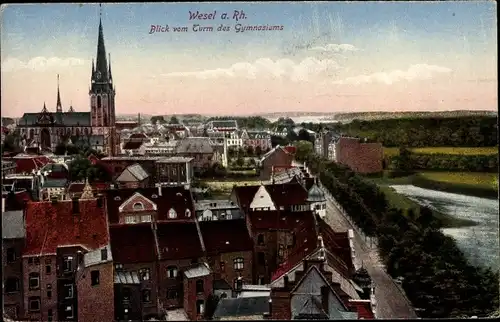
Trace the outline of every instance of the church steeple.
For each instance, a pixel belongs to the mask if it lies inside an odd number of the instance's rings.
[[[57,74],[57,97],[56,112],[61,113],[62,113],[62,107],[60,95],[59,80],[59,74]]]
[[[98,40],[97,51],[96,63],[95,78],[96,82],[108,82],[108,70],[106,57],[106,53],[104,41],[102,22],[102,20],[100,17],[99,26]]]
[[[46,106],[46,103],[44,102],[43,108],[41,112],[42,113],[48,113]]]
[[[108,61],[109,65],[109,69],[108,73],[109,77],[109,81],[112,82],[112,78],[111,65],[111,61],[110,52],[108,55],[109,59]]]
[[[74,112],[74,110],[72,106],[72,102],[71,101],[70,106],[68,112],[70,113]]]

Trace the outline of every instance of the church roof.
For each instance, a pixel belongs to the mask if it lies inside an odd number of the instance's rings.
[[[324,192],[315,184],[313,184],[308,193],[308,197],[307,201],[310,202],[322,202],[326,200]]]
[[[54,120],[56,125],[73,126],[91,126],[91,112],[49,112],[48,113]],[[40,116],[40,113],[24,113],[24,115],[19,119],[18,126],[23,127],[29,127],[36,126],[38,120]]]

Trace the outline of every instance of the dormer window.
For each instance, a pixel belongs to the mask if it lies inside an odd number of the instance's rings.
[[[133,208],[134,211],[139,211],[144,210],[144,206],[143,203],[139,202],[135,202],[137,203],[134,203]]]
[[[168,216],[168,218],[173,219],[177,218],[177,214],[175,210],[172,207],[169,211]]]
[[[116,201],[120,201],[121,199],[121,197],[119,196],[117,196],[113,199]]]
[[[153,193],[152,198],[156,199],[157,197],[158,199],[158,195],[154,194]]]
[[[191,213],[190,209],[186,209],[185,212],[185,217],[190,218],[191,217]]]

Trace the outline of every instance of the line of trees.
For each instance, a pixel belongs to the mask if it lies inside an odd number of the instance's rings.
[[[441,224],[433,215],[429,208],[423,207],[417,212],[394,208],[390,208],[384,193],[374,184],[359,176],[348,168],[319,158],[311,153],[308,159],[308,166],[314,173],[320,173],[320,179],[357,225],[369,236],[377,236],[379,243],[379,252],[389,274],[394,278],[401,278],[403,288],[414,307],[419,308],[419,315],[424,318],[442,318],[472,316],[485,317],[499,308],[499,273],[488,268],[484,269],[471,265],[457,246],[453,238],[444,235],[440,230]]]
[[[498,155],[461,155],[439,154],[432,154],[414,153],[406,148],[402,147],[399,155],[387,157],[384,159],[388,169],[393,170],[411,171],[424,170],[449,171],[478,172],[498,172]]]
[[[348,135],[366,137],[372,140],[380,142],[387,147],[397,147],[401,146],[416,147],[441,147],[445,146],[456,147],[477,147],[498,146],[498,140],[497,134],[498,130],[496,117],[488,116],[469,116],[465,117],[435,118],[412,118],[390,119],[367,121],[354,120],[353,122],[345,124],[337,124],[330,127]]]

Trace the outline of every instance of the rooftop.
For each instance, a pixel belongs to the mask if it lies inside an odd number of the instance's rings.
[[[230,317],[234,318],[235,317],[244,316],[242,317],[257,315],[261,316],[269,312],[269,297],[245,297],[241,298],[237,298],[221,299],[214,314],[214,318]]]
[[[162,158],[157,161],[157,163],[173,163],[171,164],[178,163],[186,163],[190,162],[195,159],[194,158],[188,157],[179,157],[176,156],[172,157]]]

